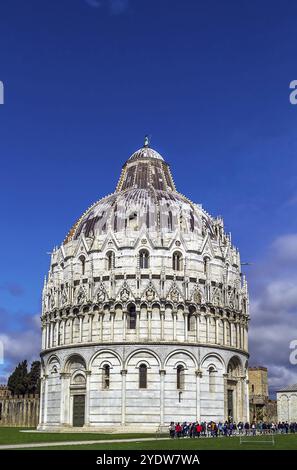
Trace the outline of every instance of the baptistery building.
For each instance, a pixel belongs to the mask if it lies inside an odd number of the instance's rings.
[[[147,138],[143,147],[133,153],[123,166],[114,192],[96,202],[84,212],[70,230],[60,247],[56,247],[52,252],[49,272],[45,280],[42,297],[42,364],[40,429],[79,427],[86,429],[137,430],[153,430],[172,421],[248,420],[249,411],[247,365],[248,359],[248,323],[249,319],[247,282],[242,274],[239,251],[232,244],[230,234],[225,232],[222,218],[209,215],[201,206],[178,192],[168,164],[158,152],[152,149]]]

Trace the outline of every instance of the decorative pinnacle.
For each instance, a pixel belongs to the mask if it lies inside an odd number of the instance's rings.
[[[144,143],[144,147],[147,147],[145,148],[149,147],[150,142],[149,137],[148,135],[145,135]]]

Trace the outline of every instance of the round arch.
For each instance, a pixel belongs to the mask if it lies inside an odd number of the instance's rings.
[[[129,363],[133,356],[140,353],[145,353],[150,355],[154,357],[157,361],[160,368],[161,368],[161,360],[157,354],[149,349],[138,349],[140,350],[136,350],[130,353],[126,359],[125,363],[124,364],[124,368],[126,368],[129,364]],[[145,358],[141,358],[145,361],[147,359]]]
[[[84,357],[79,354],[75,353],[70,354],[65,360],[64,366],[63,368],[63,372],[70,372],[71,368],[72,365],[77,364],[79,367],[80,365],[79,369],[86,370],[86,362],[84,358]]]
[[[91,357],[88,364],[88,369],[91,370],[91,368],[95,359],[99,356],[105,353],[111,354],[114,357],[119,361],[119,365],[123,368],[123,363],[122,359],[120,355],[114,351],[110,349],[101,349],[103,350],[96,351]],[[106,363],[110,361],[109,360],[105,358],[105,359],[101,360]]]
[[[164,367],[166,367],[168,362],[173,356],[178,354],[182,354],[186,355],[192,359],[196,368],[198,368],[198,364],[197,360],[194,355],[190,352],[186,350],[180,349],[173,351],[168,354],[164,361]]]
[[[226,364],[222,356],[215,352],[208,352],[201,360],[201,367],[203,367],[205,362],[209,359],[213,357],[215,357],[222,365],[225,373],[227,369],[226,368]]]

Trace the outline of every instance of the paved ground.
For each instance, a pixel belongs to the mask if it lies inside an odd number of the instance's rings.
[[[160,438],[156,439],[150,438],[118,439],[112,440],[113,439],[105,440],[99,440],[79,441],[53,442],[31,443],[9,444],[4,445],[0,445],[0,450],[27,449],[31,448],[46,447],[64,446],[83,445],[102,444],[106,443],[108,444],[117,443],[140,442],[153,441],[168,440],[171,438]]]

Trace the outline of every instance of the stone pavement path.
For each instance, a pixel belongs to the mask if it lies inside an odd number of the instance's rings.
[[[33,443],[28,443],[10,444],[0,445],[0,450],[26,449],[33,448],[46,447],[65,446],[82,445],[103,444],[108,443],[108,444],[112,443],[135,442],[157,441],[170,439],[169,437],[167,438],[148,438],[118,439],[114,440],[110,439],[106,440],[99,440],[77,441],[68,441]]]

